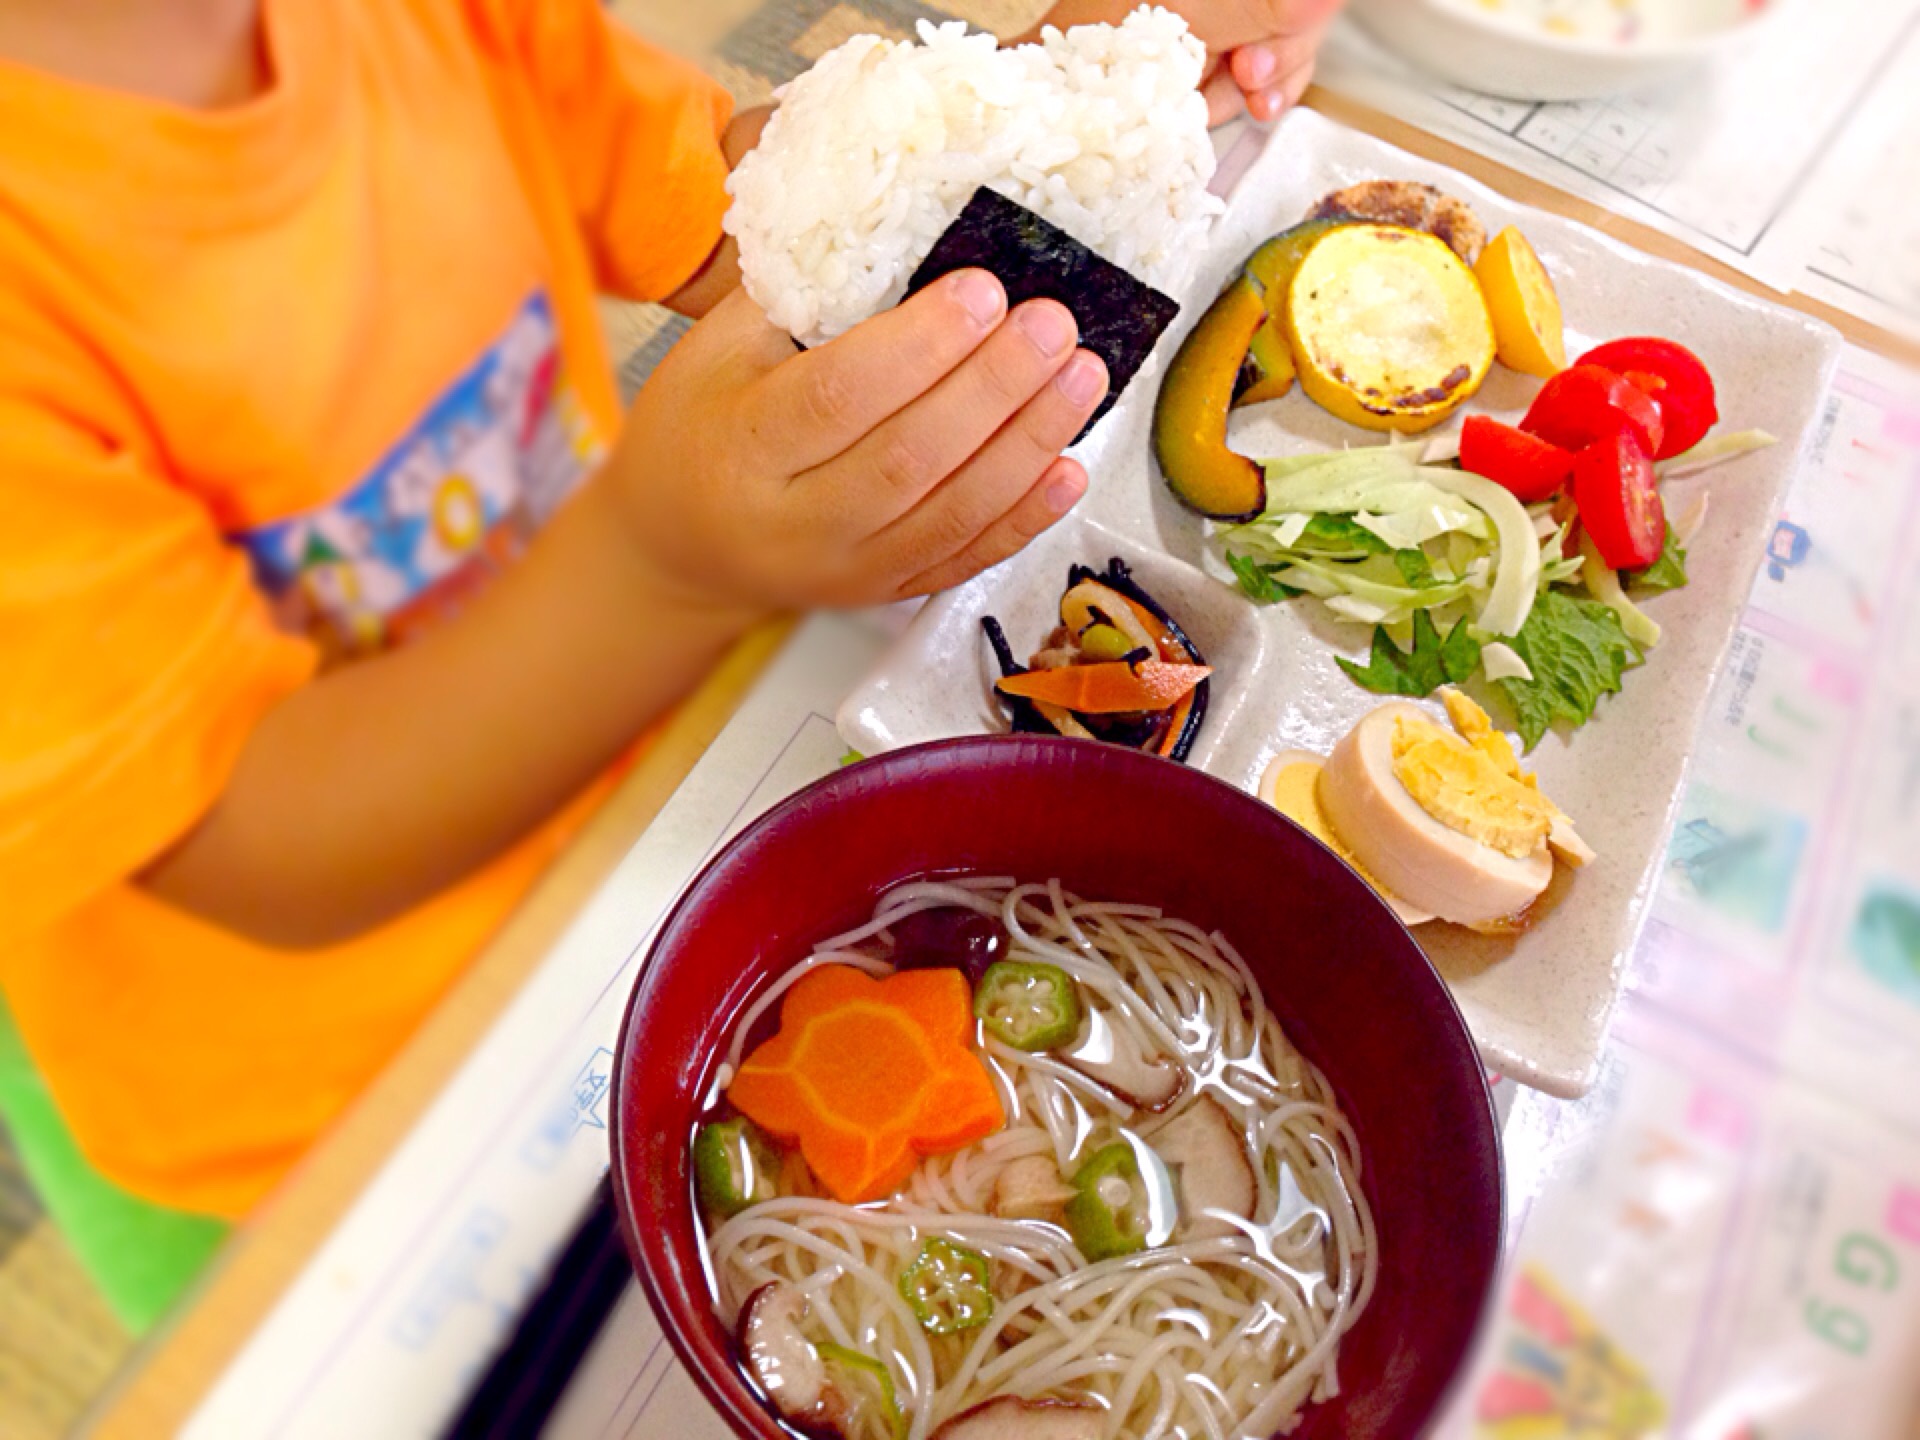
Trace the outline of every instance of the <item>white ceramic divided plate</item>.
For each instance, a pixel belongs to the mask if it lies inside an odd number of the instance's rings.
[[[1297,222],[1322,194],[1365,179],[1408,178],[1434,183],[1472,202],[1491,233],[1519,224],[1555,279],[1566,314],[1570,354],[1612,337],[1659,334],[1694,348],[1716,377],[1725,429],[1767,428],[1780,445],[1667,488],[1670,507],[1682,513],[1703,490],[1712,496],[1708,517],[1689,554],[1689,586],[1648,602],[1666,637],[1589,724],[1571,736],[1549,735],[1527,761],[1601,856],[1593,866],[1557,880],[1552,905],[1523,937],[1497,940],[1439,924],[1413,931],[1452,988],[1489,1066],[1545,1091],[1573,1097],[1591,1086],[1620,984],[1656,878],[1697,728],[1774,521],[1838,359],[1839,337],[1827,327],[1675,266],[1651,260],[1583,227],[1512,203],[1468,179],[1302,110],[1282,124],[1236,186],[1191,295],[1148,372],[1079,451],[1093,482],[1077,516],[1001,567],[931,601],[872,676],[844,704],[838,721],[847,743],[864,753],[1006,726],[990,693],[994,671],[978,620],[997,615],[1022,659],[1044,639],[1070,563],[1100,567],[1117,554],[1193,636],[1216,670],[1211,708],[1192,762],[1248,791],[1280,749],[1326,750],[1382,698],[1358,689],[1335,664],[1335,654],[1363,655],[1369,635],[1359,627],[1331,625],[1309,601],[1258,609],[1212,578],[1225,574],[1204,522],[1174,501],[1151,458],[1149,426],[1158,379],[1177,344],[1259,241]],[[1316,408],[1297,389],[1283,400],[1237,413],[1230,440],[1242,452],[1269,457],[1379,442]],[[1470,409],[1514,418],[1539,383],[1498,367]]]

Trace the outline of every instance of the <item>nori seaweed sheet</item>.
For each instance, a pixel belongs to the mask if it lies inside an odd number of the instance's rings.
[[[1178,303],[1105,259],[1035,213],[985,186],[978,190],[912,276],[906,293],[910,296],[942,276],[963,268],[982,267],[999,278],[1007,290],[1010,307],[1035,298],[1051,298],[1067,306],[1079,325],[1079,345],[1101,356],[1111,376],[1108,394],[1077,438],[1083,438],[1115,403],[1179,311]]]

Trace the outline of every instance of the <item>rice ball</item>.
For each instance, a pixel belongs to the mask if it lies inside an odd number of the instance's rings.
[[[817,345],[900,301],[913,271],[980,186],[986,185],[1033,211],[1156,289],[1179,296],[1191,281],[1212,222],[1225,206],[1206,190],[1216,163],[1199,86],[1206,52],[1179,17],[1159,7],[1142,7],[1120,24],[1044,30],[1041,44],[1001,48],[989,33],[968,34],[964,23],[919,24],[920,44],[857,35],[777,92],[779,105],[757,146],[732,173],[725,229],[738,240],[745,286],[770,319],[806,346]]]

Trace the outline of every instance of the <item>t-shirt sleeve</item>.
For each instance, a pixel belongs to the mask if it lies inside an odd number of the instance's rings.
[[[691,65],[631,35],[594,0],[500,0],[518,61],[525,67],[605,290],[633,300],[658,300],[669,296],[693,276],[717,246],[728,198],[724,189],[728,170],[720,138],[733,110],[725,89]]]
[[[267,709],[311,677],[317,657],[309,642],[277,630],[244,554],[226,543],[198,500],[44,407],[0,395],[0,671],[0,952],[150,863],[197,822],[221,792],[248,733]]]

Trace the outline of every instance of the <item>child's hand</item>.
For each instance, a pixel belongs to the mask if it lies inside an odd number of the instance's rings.
[[[1259,121],[1272,121],[1298,102],[1311,83],[1317,53],[1326,30],[1341,10],[1344,0],[1158,0],[1183,17],[1208,50],[1209,64],[1203,83],[1211,124],[1218,126],[1246,111]],[[1064,27],[1086,23],[1118,23],[1139,0],[1058,0],[1041,23]]]
[[[718,606],[851,606],[889,601],[951,586],[1013,554],[1070,509],[1087,487],[1084,469],[1061,455],[1107,390],[1107,371],[1096,355],[1075,349],[1077,331],[1069,310],[1053,301],[1030,301],[1008,316],[1004,289],[986,272],[966,271],[944,278],[903,305],[814,350],[799,354],[740,289],[726,298],[676,346],[641,392],[608,472],[647,564],[695,601]]]
[[[1185,15],[1197,36],[1207,44],[1211,64],[1202,89],[1208,101],[1210,123],[1218,126],[1245,111],[1258,121],[1272,121],[1299,102],[1312,81],[1317,55],[1326,31],[1340,11],[1345,0],[1176,0],[1172,7]]]

